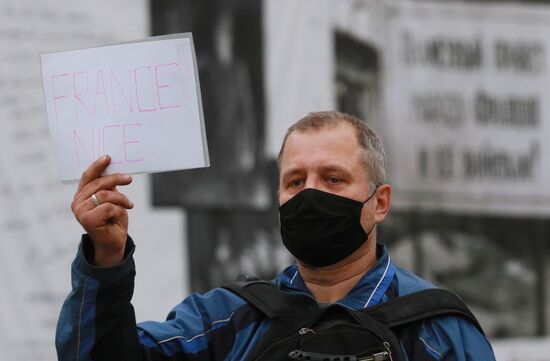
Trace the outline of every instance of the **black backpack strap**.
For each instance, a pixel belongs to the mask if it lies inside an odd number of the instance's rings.
[[[262,280],[254,278],[244,278],[239,277],[235,282],[224,287],[246,300],[269,318],[293,318],[304,315],[304,312],[318,307],[315,301],[303,295],[286,293],[278,289],[275,284]]]
[[[476,326],[483,335],[484,333],[479,323],[473,314],[462,300],[455,294],[449,291],[441,289],[429,289],[399,297],[389,301],[364,309],[367,314],[391,328],[395,328],[413,323],[422,320],[439,316],[452,315],[466,318]]]
[[[272,346],[274,340],[280,340],[285,339],[291,335],[298,334],[298,330],[311,322],[321,310],[316,301],[311,298],[304,295],[287,293],[279,289],[275,284],[255,278],[240,277],[233,283],[224,287],[244,299],[250,304],[269,318],[273,320],[273,324],[267,331],[252,350],[246,360],[256,360],[267,349]]]
[[[366,314],[390,328],[396,328],[426,319],[441,316],[452,315],[465,318],[471,322],[484,334],[484,332],[476,318],[466,305],[455,293],[442,289],[428,289],[399,297],[363,310]],[[224,287],[246,300],[269,318],[302,318],[306,313],[319,311],[319,306],[314,300],[303,295],[286,293],[278,289],[275,284],[255,278],[243,278],[239,277],[234,283]]]

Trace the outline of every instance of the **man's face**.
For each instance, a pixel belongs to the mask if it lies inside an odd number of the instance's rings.
[[[295,131],[288,136],[280,166],[279,191],[279,205],[283,204],[305,188],[313,188],[363,202],[369,197],[368,177],[363,160],[361,151],[354,128],[345,122],[334,126],[329,126],[316,130],[309,130],[305,132]],[[374,199],[363,206],[361,217],[361,224],[365,230],[369,230],[373,224]]]

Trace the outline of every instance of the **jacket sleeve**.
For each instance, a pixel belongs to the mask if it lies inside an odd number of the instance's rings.
[[[495,361],[495,357],[491,346],[485,335],[484,335],[468,320],[452,316],[446,316],[424,321],[419,327],[417,332],[410,333],[403,339],[405,348],[409,361]]]
[[[72,264],[72,272],[71,276],[72,290],[63,305],[57,326],[56,337],[56,345],[59,361],[121,360],[143,360],[140,355],[140,348],[136,331],[136,324],[133,307],[130,302],[133,292],[134,285],[135,267],[133,259],[134,244],[130,236],[127,241],[125,259],[121,265],[110,268],[101,268],[93,266],[88,260],[93,252],[93,245],[88,236],[84,235],[77,255]]]
[[[127,242],[125,258],[121,265],[110,268],[98,268],[90,264],[93,248],[91,240],[84,235],[78,253],[72,265],[72,290],[63,305],[57,326],[56,341],[58,361],[180,361],[191,359],[196,360],[222,360],[235,353],[240,354],[250,347],[265,328],[261,315],[243,300],[226,289],[215,289],[202,295],[192,294],[172,310],[164,322],[144,322],[137,325],[131,299],[133,294],[135,270],[133,255],[135,247],[130,236]]]

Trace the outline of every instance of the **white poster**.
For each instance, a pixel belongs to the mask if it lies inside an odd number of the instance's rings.
[[[95,160],[104,154],[110,154],[112,161],[105,174],[122,173],[128,174],[167,171],[209,166],[208,152],[195,53],[191,33],[148,38],[136,42],[45,54],[41,56],[43,85],[50,129],[61,181],[77,181],[84,170]]]
[[[56,360],[54,341],[55,328],[62,302],[70,290],[70,264],[75,255],[82,230],[70,212],[70,205],[76,186],[62,186],[59,182],[49,133],[41,81],[40,54],[62,50],[97,46],[147,37],[149,15],[146,1],[138,0],[78,2],[62,0],[35,1],[5,0],[0,5],[0,126],[0,321],[0,361]],[[169,309],[181,300],[185,287],[182,261],[185,257],[182,241],[183,221],[180,214],[171,211],[153,212],[149,204],[149,179],[144,176],[136,176],[132,185],[124,190],[137,206],[130,213],[130,231],[137,244],[136,257],[138,271],[134,301],[138,320],[164,318]]]
[[[387,7],[387,45],[384,51],[384,76],[387,146],[389,156],[390,180],[394,187],[394,206],[406,208],[410,207],[476,212],[541,216],[550,214],[550,102],[550,37],[550,10],[546,7],[530,7],[523,5],[483,5],[418,2],[401,2]]]

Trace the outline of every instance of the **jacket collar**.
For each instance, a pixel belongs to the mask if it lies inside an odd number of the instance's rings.
[[[385,246],[379,243],[377,246],[377,264],[365,274],[357,283],[345,297],[335,303],[354,309],[360,309],[378,304],[391,283],[395,273],[396,268],[391,259]],[[302,278],[296,265],[292,265],[284,270],[275,281],[281,288],[305,293],[313,297]]]

